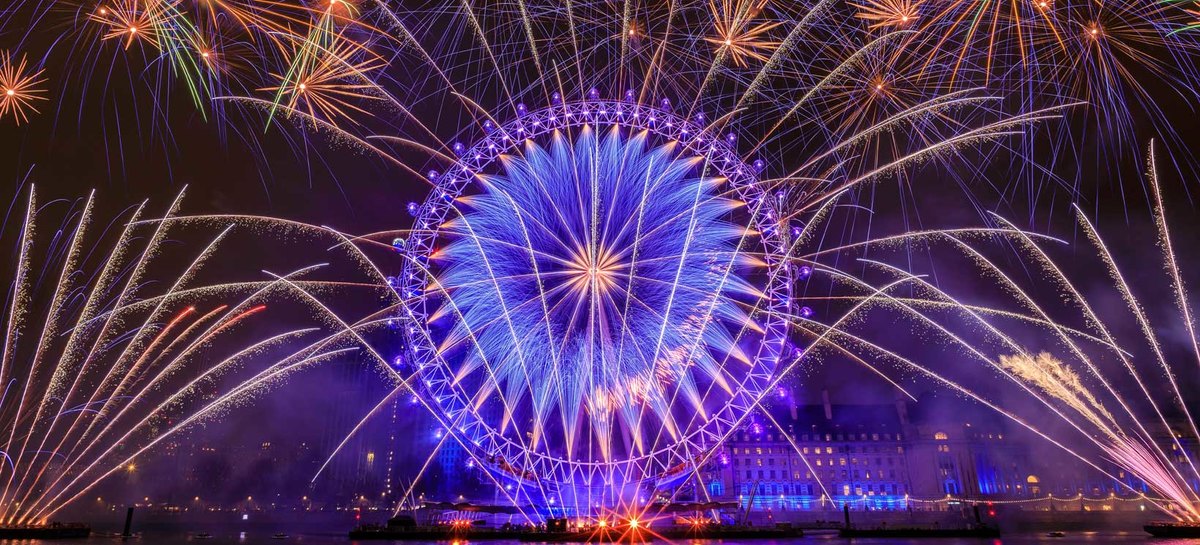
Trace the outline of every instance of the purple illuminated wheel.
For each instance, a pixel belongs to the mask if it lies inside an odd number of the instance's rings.
[[[780,232],[770,200],[757,187],[757,169],[738,158],[731,137],[719,137],[669,111],[628,102],[591,100],[555,104],[494,127],[473,146],[455,146],[460,158],[446,173],[434,175],[435,188],[423,205],[413,207],[415,232],[402,246],[407,260],[397,287],[404,299],[409,358],[419,370],[421,389],[454,434],[505,488],[532,501],[569,506],[610,505],[684,482],[741,417],[759,401],[781,356],[786,339],[790,278],[784,257],[788,233]]]

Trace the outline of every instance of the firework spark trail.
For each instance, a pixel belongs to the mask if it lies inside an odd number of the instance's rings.
[[[823,335],[845,339],[844,346],[853,346],[874,354],[885,360],[895,362],[902,367],[915,371],[955,392],[973,400],[1005,417],[1104,475],[1119,482],[1109,471],[1099,465],[1085,453],[1075,450],[1014,413],[995,403],[988,400],[968,387],[947,378],[936,371],[860,337],[843,330],[834,329],[816,322],[804,320],[804,325],[813,327],[819,331],[809,331],[815,338]],[[1152,504],[1166,512],[1167,505],[1154,498],[1144,497]],[[874,371],[884,375],[884,371],[868,366]]]
[[[1093,307],[1053,260],[1039,247],[1030,240],[1023,240],[1033,262],[1041,265],[1050,276],[1049,280],[1065,290],[1070,302],[1078,308],[1089,327],[1105,338],[1110,346],[1118,344],[1103,319],[1094,311]],[[1085,366],[1129,417],[1146,442],[1154,448],[1163,460],[1168,460],[1167,455],[1153,439],[1137,413],[1132,409],[1125,396],[1117,392],[1112,384],[1087,355],[1078,346],[1067,344],[1080,363]],[[1166,424],[1163,414],[1141,375],[1125,351],[1115,350],[1114,354],[1145,397],[1162,423]],[[1122,295],[1132,297],[1129,287],[1122,282],[1120,274],[1114,273],[1116,288]],[[1182,479],[1179,469],[1167,462],[1163,470],[1174,472]],[[1173,378],[1168,380],[1173,389],[1178,393],[1178,388]],[[1160,359],[1160,366],[1169,371],[1169,364]],[[1183,447],[1172,433],[1176,448]],[[1196,509],[1190,504],[1184,507],[1189,512]],[[1110,256],[1109,252],[1105,249],[1100,252],[1103,256]],[[1060,338],[1070,343],[1062,333],[1058,332]],[[1192,472],[1196,473],[1195,467],[1189,459]],[[1148,342],[1152,345],[1157,342],[1149,337]],[[1175,401],[1183,403],[1177,394]]]
[[[1078,375],[1046,353],[1036,357],[1023,353],[1015,356],[1001,355],[998,364],[1007,376],[1109,455],[1117,463],[1143,478],[1174,501],[1187,500],[1190,489],[1173,480],[1170,475],[1183,479],[1182,474],[1167,461],[1166,455],[1152,440],[1138,418],[1106,381],[1102,381],[1118,400],[1146,438],[1139,440],[1129,438],[1114,418],[1083,385]],[[1038,323],[1043,324],[1087,362],[1088,370],[1097,377],[1099,373],[1066,333],[1067,328],[1052,321],[1041,307],[994,264],[958,239],[952,238],[969,256],[987,267],[990,276],[1002,279],[1009,292],[1017,296],[1022,306],[1039,314]],[[1039,390],[1065,403],[1101,431],[1109,440],[1103,441],[1097,439],[1070,417],[1061,412],[1035,390]],[[984,326],[991,334],[1001,338],[1009,349],[1022,350],[1014,341],[967,306],[959,306],[965,315]],[[1127,353],[1115,344],[1111,336],[1101,327],[1102,338],[1089,337],[1118,355],[1125,362]],[[953,302],[950,296],[926,283],[927,288]],[[986,356],[972,348],[977,358],[994,365]],[[1143,446],[1143,442],[1154,446],[1158,459]],[[932,323],[927,317],[913,310],[912,315]],[[1187,511],[1192,503],[1189,499],[1180,505]],[[1023,238],[1029,235],[1014,231],[1012,235]],[[1160,420],[1163,415],[1152,401]],[[934,325],[948,334],[944,326]],[[1127,366],[1131,373],[1136,373],[1131,366]],[[957,340],[961,345],[968,346],[965,342]],[[1177,445],[1180,439],[1172,437]]]
[[[102,480],[118,470],[125,464],[144,453],[175,433],[207,417],[212,413],[259,391],[265,387],[302,368],[317,363],[328,357],[355,352],[355,348],[351,347],[313,355],[281,367],[277,365],[272,366],[269,372],[265,371],[240,384],[235,388],[173,426],[127,457],[115,464],[89,482],[81,484],[78,491],[68,497],[63,498],[56,503],[47,505],[37,516],[43,517],[60,509],[77,499]]]
[[[72,363],[62,363],[69,360],[73,360],[78,356],[76,344],[81,338],[84,329],[82,326],[103,303],[104,293],[116,280],[117,264],[124,256],[126,250],[131,242],[131,228],[127,225],[120,234],[114,250],[102,269],[99,277],[89,293],[68,338],[56,371],[55,379],[47,391],[47,398],[55,397],[55,391],[61,388],[61,377],[71,372]],[[87,367],[83,366],[75,373],[70,386],[61,397],[60,411],[71,397],[86,374]],[[145,206],[145,202],[132,213],[132,219],[139,218]],[[45,442],[52,433],[46,433],[39,450],[45,449]],[[95,396],[85,404],[90,405],[95,404]],[[57,423],[57,416],[50,426],[51,431]],[[56,451],[63,446],[61,441],[52,451]],[[82,220],[77,229],[86,227]],[[34,364],[39,365],[43,364],[35,359]],[[56,327],[53,323],[48,327]]]
[[[1011,356],[1001,355],[999,362],[1000,366],[1011,372],[1017,379],[1029,383],[1034,387],[1065,403],[1112,440],[1120,438],[1114,430],[1115,419],[1083,384],[1079,375],[1048,353],[1042,352],[1035,356],[1020,354]]]
[[[237,282],[203,285],[201,270],[238,219],[207,216],[201,219],[174,216],[180,201],[176,198],[160,220],[144,219],[144,204],[135,208],[121,231],[97,238],[92,232],[94,196],[82,200],[83,206],[46,248],[36,230],[39,206],[31,189],[17,241],[19,252],[11,286],[13,299],[4,324],[7,341],[0,376],[7,388],[0,398],[0,431],[7,439],[0,448],[5,453],[0,475],[5,481],[0,519],[9,524],[39,524],[118,469],[194,421],[241,401],[297,370],[363,349],[367,344],[362,336],[327,335],[309,349],[275,361],[270,358],[293,342],[323,331],[349,327],[331,308],[307,298],[296,301],[322,325],[291,330],[247,345],[229,356],[220,356],[228,331],[268,309],[261,301],[281,293],[333,288],[387,290],[377,277],[368,282],[290,280],[292,275],[312,275],[319,267],[306,267],[270,281]],[[217,233],[175,277],[156,278],[167,253],[168,230],[191,225],[216,227]],[[328,229],[305,225],[303,232],[335,239],[335,255],[344,255],[362,271],[370,271],[366,257]],[[197,412],[199,386],[215,384],[217,379],[234,379],[235,384]],[[256,223],[289,226],[294,233],[298,224],[259,218]],[[179,423],[165,430],[151,425],[168,418]],[[349,341],[350,348],[322,349],[341,339]],[[261,365],[267,367],[246,380],[238,376]],[[230,298],[202,312],[197,305]],[[37,264],[47,285],[34,281]],[[68,294],[79,294],[78,302],[66,305]],[[161,292],[149,293],[153,284],[164,284]],[[377,353],[373,363],[387,367]],[[29,337],[33,342],[24,345],[16,339]],[[99,265],[87,274],[91,261]]]
[[[117,295],[115,306],[121,306],[123,302],[131,298],[145,272],[150,257],[163,241],[166,232],[158,228],[151,236],[150,241],[140,252],[133,250],[136,257],[132,265],[132,270]],[[104,395],[100,393],[108,390],[111,383],[119,377],[118,390],[125,384],[128,374],[121,374],[125,369],[122,363],[132,354],[137,352],[138,336],[150,333],[155,328],[146,327],[138,330],[135,336],[108,369],[89,399],[89,404]],[[115,319],[117,315],[110,315],[97,335],[86,357],[82,362],[81,370],[76,376],[74,384],[79,384],[80,379],[86,375],[87,366],[106,351],[106,345],[113,339],[109,332],[112,326],[119,327],[120,321]],[[71,459],[79,446],[88,444],[87,440],[99,418],[90,420],[77,442],[72,446],[67,458]],[[80,419],[73,419],[69,428],[63,435],[59,446],[53,450],[58,450],[75,429]],[[183,196],[181,192],[168,208],[168,216],[176,211]],[[117,269],[115,261],[110,260],[105,265],[104,269],[106,273]],[[101,406],[100,415],[107,413],[110,405],[106,403]],[[157,312],[146,318],[148,323],[155,323]],[[38,477],[48,468],[48,463],[38,470]],[[130,246],[119,244],[118,251]],[[53,431],[54,420],[47,431]],[[71,362],[68,358],[58,363]],[[32,493],[31,488],[26,491]],[[114,398],[108,395],[109,400]]]
[[[1173,517],[1200,521],[1197,493],[1187,484],[1200,475],[1184,445],[1185,436],[1168,424],[1168,408],[1184,412],[1187,431],[1196,434],[1185,396],[1186,389],[1176,380],[1176,368],[1165,358],[1164,339],[1156,335],[1149,318],[1117,262],[1099,234],[1077,208],[1080,224],[1133,320],[1152,365],[1138,365],[1133,347],[1121,344],[1113,333],[1117,322],[1098,313],[1055,259],[1035,242],[1037,236],[1018,230],[1000,217],[1001,229],[989,234],[1008,233],[1007,238],[1016,241],[1024,263],[1040,271],[1039,281],[1061,292],[1068,310],[1078,314],[1085,327],[1076,330],[1055,319],[1031,292],[965,240],[966,231],[922,232],[922,238],[948,240],[981,270],[1019,310],[1014,312],[997,305],[982,306],[959,302],[930,283],[914,278],[933,297],[887,298],[886,303],[917,322],[931,327],[971,353],[975,359],[997,370],[1093,444],[1109,463],[1131,474],[1164,497],[1155,504]],[[1152,213],[1162,252],[1162,266],[1182,321],[1190,321],[1191,311],[1181,293],[1183,284],[1162,205],[1152,152],[1149,184],[1157,200]],[[962,322],[944,326],[936,316],[918,310],[928,303],[936,303],[951,314],[983,327],[982,338],[1001,341],[1001,351],[995,359],[949,329],[962,330]],[[998,324],[1017,320],[1036,331],[1048,332],[1070,359],[1049,353],[1030,354]],[[1010,411],[1000,412],[1045,438],[1040,426],[1023,421]],[[854,244],[818,250],[819,254],[834,255],[860,247]],[[955,390],[982,401],[968,383],[954,383]],[[1167,374],[1167,381],[1156,383],[1146,379],[1144,374],[1157,370]],[[903,270],[872,260],[873,265],[904,278]],[[894,245],[916,232],[879,240],[886,245]],[[1068,449],[1071,454],[1098,468],[1087,453]],[[1100,367],[1102,360],[1115,361],[1119,375]],[[926,368],[921,372],[948,384],[949,380]],[[1102,398],[1111,400],[1121,411],[1111,412]],[[1147,404],[1150,414],[1136,409],[1134,401]],[[855,295],[846,299],[858,303],[867,298]],[[1122,377],[1133,380],[1125,386],[1118,386]],[[1163,431],[1162,440],[1155,435],[1154,429]],[[916,362],[901,362],[912,369]],[[1189,330],[1188,349],[1194,338]],[[1164,451],[1163,442],[1174,449]],[[1178,464],[1172,459],[1181,453]]]
[[[390,374],[398,383],[394,391],[412,388],[410,383],[416,376],[401,377],[387,365],[386,361],[357,331],[364,327],[370,327],[389,322],[386,320],[379,320],[371,316],[356,324],[348,324],[303,288],[291,280],[285,278],[281,280],[298,291],[316,307],[327,310],[327,317],[338,332],[297,353],[322,349],[342,336],[348,334],[354,337],[357,345],[365,348],[378,364]],[[380,270],[359,252],[350,252],[356,263],[365,269],[368,274],[382,281],[380,285],[386,285],[386,279]],[[374,410],[364,416],[360,421],[347,435],[342,442],[330,455],[326,462],[326,465],[349,440],[369,419]],[[443,421],[443,425],[449,432],[446,437],[452,436],[466,449],[470,448],[456,431],[459,422],[447,423]],[[346,247],[351,239],[338,231],[323,229],[322,234],[332,234],[341,241],[334,247]],[[255,218],[270,223],[292,223],[270,218]],[[291,227],[303,229],[311,229],[311,225],[295,224]],[[483,464],[486,460],[478,459],[474,453],[467,450],[476,462]],[[392,308],[386,308],[374,314],[387,314],[392,312]],[[419,399],[427,410],[433,410],[424,399]],[[207,217],[195,217],[186,219],[205,221]],[[508,495],[506,491],[505,495],[516,504],[516,498]],[[501,484],[489,475],[498,488]],[[548,497],[544,489],[541,496]],[[391,295],[395,297],[395,292],[388,290]],[[384,406],[382,402],[375,409]]]
[[[964,348],[983,362],[991,361],[973,345],[932,320],[924,314],[914,310],[906,303],[887,294],[891,286],[897,286],[906,281],[919,283],[933,290],[943,297],[950,298],[922,279],[889,266],[901,279],[879,288],[833,269],[823,271],[868,291],[869,295],[858,298],[855,307],[843,315],[832,325],[826,325],[799,317],[794,318],[806,330],[817,329],[812,347],[830,346],[841,352],[846,352],[852,347],[860,347],[922,374],[998,412],[1103,473],[1107,473],[1084,455],[1067,447],[1014,414],[988,401],[969,389],[914,361],[840,328],[840,323],[851,320],[855,314],[867,310],[870,304],[896,304],[907,313],[921,321],[932,325],[951,340],[951,344]],[[884,371],[860,358],[852,358],[889,381]],[[825,338],[830,336],[847,338],[851,343],[840,345]],[[1000,336],[1004,335],[985,321],[983,325]],[[1051,406],[1053,412],[1071,421]],[[791,365],[797,365],[801,358],[797,358]],[[974,316],[972,311],[965,314]],[[902,391],[902,386],[895,384]]]
[[[12,285],[11,304],[8,317],[5,323],[6,331],[4,349],[0,357],[0,380],[8,382],[16,379],[18,375],[13,370],[15,364],[11,363],[15,355],[14,341],[23,324],[27,311],[30,265],[30,252],[33,245],[33,227],[35,196],[31,188],[21,231],[16,276]],[[28,391],[28,383],[23,386],[20,400],[14,410],[6,445],[13,443]],[[15,472],[7,477],[4,490],[0,495],[0,503],[7,499]],[[6,413],[9,408],[4,407]],[[5,398],[8,392],[6,387]]]
[[[87,198],[71,238],[63,266],[60,272],[47,314],[47,326],[39,337],[36,348],[32,357],[33,369],[26,384],[36,382],[36,374],[43,367],[39,364],[45,353],[48,341],[57,336],[60,317],[63,312],[64,299],[69,291],[68,273],[78,264],[83,246],[83,236],[89,226],[94,203],[94,191]],[[53,388],[47,388],[31,421],[34,425],[39,421],[46,404],[53,392]],[[26,435],[19,452],[17,461],[12,462],[14,476],[16,465],[20,465],[20,459],[27,449],[30,435]],[[50,379],[52,384],[57,384],[62,380],[61,373],[67,371],[60,367],[53,370],[54,375]],[[35,451],[41,452],[45,447],[46,436],[44,436]],[[6,494],[11,481],[6,484],[5,494],[0,495],[0,502]],[[31,189],[30,205],[33,204],[33,190]],[[0,408],[4,401],[0,398]],[[0,371],[0,378],[5,375]],[[83,406],[92,405],[88,403]]]
[[[138,431],[140,427],[147,425],[155,415],[169,409],[190,395],[202,381],[210,380],[234,365],[244,356],[257,354],[264,347],[285,338],[319,330],[316,327],[277,335],[250,346],[206,370],[145,415],[120,438],[112,442],[105,452],[91,458],[92,462],[77,473],[71,482],[59,488],[58,495],[49,499],[39,498],[44,511],[51,511],[65,505],[84,492],[79,492],[71,498],[58,504],[59,499],[100,465],[106,457]],[[222,405],[280,374],[275,368],[287,365],[293,367],[309,362],[318,357],[312,355],[341,338],[341,334],[334,333],[278,361],[251,379],[236,386],[234,393],[225,394],[203,411],[188,418],[189,422],[209,411]],[[204,337],[210,337],[233,321],[262,310],[262,304],[242,310],[258,297],[268,293],[277,286],[286,285],[291,276],[308,273],[320,266],[309,266],[283,276],[263,286],[232,309],[227,316],[233,316],[224,322],[218,321]],[[324,319],[343,324],[339,317],[332,315],[328,307],[318,305],[310,307],[323,314]],[[196,342],[174,360],[179,362],[192,347],[203,346],[203,342]],[[104,475],[109,474],[137,455],[114,465]],[[139,453],[166,437],[159,436],[152,444],[143,448]],[[103,475],[84,487],[90,487],[103,478]],[[171,430],[183,429],[180,425]],[[97,441],[91,446],[100,446]],[[85,459],[81,455],[77,460]]]
[[[1016,377],[1071,408],[1105,436],[1102,446],[1105,453],[1117,464],[1143,479],[1155,490],[1170,499],[1172,504],[1182,508],[1187,512],[1189,520],[1200,520],[1200,513],[1195,506],[1197,499],[1196,494],[1182,480],[1177,470],[1168,469],[1170,462],[1163,457],[1145,448],[1139,440],[1128,436],[1112,416],[1087,388],[1076,373],[1048,353],[1040,353],[1035,357],[1025,356],[1000,356],[1000,365],[1013,372]]]
[[[1006,376],[1106,452],[1144,453],[1144,448],[1121,434],[1115,420],[1082,385],[1078,376],[1049,357],[1034,357],[1023,352],[1015,356],[1001,355],[998,367]],[[1047,313],[1028,295],[993,263],[973,248],[954,237],[950,237],[967,255],[984,266],[990,276],[1000,279],[1009,292],[1016,296],[1023,307],[1038,314],[1042,323],[1086,362],[1089,370],[1095,376],[1100,376],[1098,371],[1066,333],[1066,327],[1050,320]],[[1094,425],[1103,429],[1110,441],[1099,441],[1068,416],[1061,412],[1035,390],[1041,390],[1064,402]],[[1000,338],[1008,349],[1022,351],[1021,346],[966,306],[959,306],[966,316],[984,326],[990,334]],[[932,325],[944,334],[952,337],[957,344],[967,347],[980,360],[996,366],[990,359],[942,326],[918,312],[906,308],[912,316]],[[1150,475],[1155,478],[1162,474],[1172,472],[1160,463],[1154,472],[1147,472],[1140,457],[1130,457],[1122,464],[1130,469],[1139,468],[1139,475]],[[1115,345],[1115,340],[1101,327],[1099,343],[1115,352],[1125,361],[1125,352]],[[1119,396],[1118,401],[1144,434],[1148,434],[1135,414]],[[925,287],[950,301],[955,299],[923,281]],[[1029,242],[1029,234],[1014,230],[1011,235]],[[1178,488],[1163,487],[1164,493],[1173,498]],[[1106,380],[1100,379],[1107,389],[1117,396]],[[1155,446],[1164,461],[1167,455]],[[904,274],[897,269],[884,265],[899,274]],[[1183,477],[1175,470],[1176,476]]]

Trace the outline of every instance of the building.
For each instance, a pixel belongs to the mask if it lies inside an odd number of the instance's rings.
[[[1140,502],[1139,493],[1149,491],[1145,484],[1116,468],[1094,468],[998,414],[956,398],[912,403],[899,399],[890,404],[862,405],[834,405],[825,393],[819,405],[796,405],[783,396],[751,416],[720,450],[715,463],[701,470],[700,478],[707,499],[735,502],[752,509],[777,511],[840,510],[845,504],[859,510],[946,509],[962,501],[999,502],[1025,509],[1048,510],[1070,508],[1110,510],[1119,502]],[[1196,454],[1193,443],[1174,447],[1173,458],[1182,470]]]
[[[721,484],[717,486],[709,485],[710,491],[720,491],[719,500],[735,500],[754,509],[799,510],[840,508],[842,501],[857,501],[880,509],[900,508],[911,487],[907,462],[904,423],[896,407],[889,405],[832,406],[826,394],[822,405],[791,406],[783,413],[758,415],[726,444]]]

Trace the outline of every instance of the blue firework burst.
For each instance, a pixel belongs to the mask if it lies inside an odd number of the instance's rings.
[[[733,219],[746,204],[730,196],[727,179],[707,172],[703,158],[680,152],[678,142],[653,143],[647,131],[624,135],[618,127],[598,131],[587,124],[571,135],[558,131],[549,134],[546,146],[527,140],[520,155],[501,155],[498,174],[478,176],[480,192],[457,198],[450,216],[440,228],[445,246],[432,254],[432,290],[443,295],[440,306],[430,318],[429,330],[440,332],[436,350],[449,363],[454,387],[470,392],[475,404],[496,403],[501,431],[519,422],[515,441],[528,432],[529,448],[572,458],[587,446],[595,460],[623,460],[654,449],[661,433],[675,441],[713,406],[708,397],[735,395],[753,358],[746,353],[744,334],[759,328],[748,311],[762,295],[747,279],[761,263],[743,248],[755,234]]]

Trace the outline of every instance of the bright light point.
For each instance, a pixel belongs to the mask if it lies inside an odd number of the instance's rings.
[[[639,526],[639,521],[636,519],[630,519],[629,521],[629,525],[631,529],[637,529]]]
[[[9,89],[5,91],[8,96],[13,96],[16,94],[15,90],[11,89]]]
[[[877,84],[875,87],[876,90],[879,91],[883,89],[883,85],[881,84]]]
[[[129,32],[132,34],[137,33],[138,29],[136,28],[138,27],[133,26],[129,27]]]
[[[101,8],[100,7],[99,12],[102,15],[106,15],[107,13],[107,9],[105,8]]]
[[[303,83],[300,83],[299,86],[298,86],[301,91],[305,90],[307,86]]]
[[[210,57],[210,53],[206,51],[205,51],[200,55],[204,58],[208,58]]]
[[[723,43],[727,46],[731,46],[732,45],[732,41],[730,39],[726,39]]]

